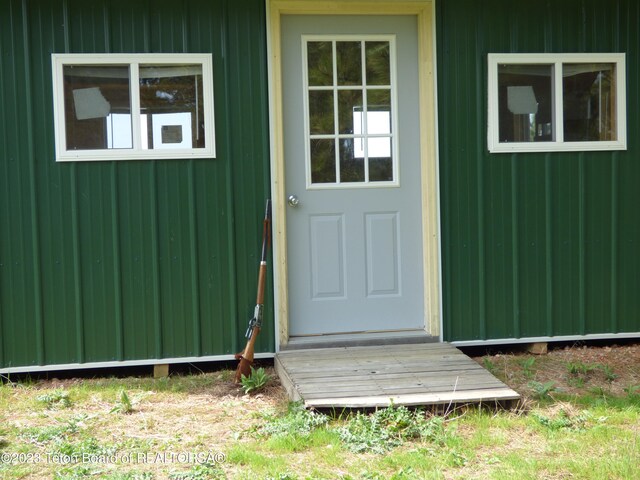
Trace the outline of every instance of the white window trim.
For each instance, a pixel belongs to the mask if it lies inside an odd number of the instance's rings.
[[[188,53],[186,54],[52,54],[55,144],[56,161],[94,161],[117,160],[167,159],[215,158],[215,140],[212,55]],[[66,150],[66,139],[64,100],[63,69],[64,65],[130,65],[130,81],[133,149]],[[203,106],[205,126],[205,148],[142,150],[140,126],[140,89],[136,88],[139,83],[139,71],[137,67],[141,64],[165,65],[202,64],[203,96]]]
[[[392,187],[400,187],[400,176],[398,151],[399,139],[397,109],[397,82],[396,59],[396,36],[387,34],[366,35],[354,34],[338,34],[308,35],[304,34],[301,38],[302,53],[303,97],[305,146],[306,190],[349,189]],[[391,83],[390,87],[391,103],[391,135],[383,135],[391,139],[391,145],[393,181],[376,181],[324,183],[313,183],[311,176],[311,165],[309,111],[308,93],[310,88],[308,78],[307,43],[314,41],[330,41],[334,42],[347,41],[388,41],[390,49],[390,77]],[[336,59],[334,51],[334,86],[326,88],[336,91],[342,88],[346,89],[353,88],[349,86],[339,87],[335,85],[335,65]],[[327,134],[326,138],[347,137],[337,133],[338,125],[334,124],[334,134]],[[339,179],[339,150],[335,151],[336,159],[336,178]],[[337,120],[337,97],[334,97],[334,119]],[[314,135],[314,137],[322,137],[322,135]],[[359,87],[367,89],[366,85]],[[375,138],[374,134],[369,138]]]
[[[585,151],[627,150],[626,102],[626,76],[625,53],[574,53],[572,54],[488,54],[488,150],[493,153]],[[514,142],[504,143],[499,141],[498,71],[498,64],[541,64],[553,66],[554,97],[553,101],[555,130],[556,141],[540,142]],[[613,141],[564,142],[563,119],[563,98],[561,68],[563,63],[616,63],[616,94],[617,140]]]

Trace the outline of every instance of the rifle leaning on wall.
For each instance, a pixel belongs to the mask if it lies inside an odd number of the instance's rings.
[[[264,299],[264,294],[267,266],[267,253],[270,237],[271,209],[271,200],[267,198],[265,216],[263,222],[263,232],[261,258],[259,269],[256,305],[253,318],[249,321],[249,325],[245,335],[247,339],[247,343],[243,351],[234,355],[239,362],[236,372],[235,383],[240,383],[242,376],[249,376],[251,373],[251,368],[254,358],[255,341],[262,327]]]

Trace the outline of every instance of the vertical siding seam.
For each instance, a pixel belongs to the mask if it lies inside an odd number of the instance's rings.
[[[512,207],[511,214],[512,268],[513,286],[512,284],[513,306],[513,318],[514,338],[520,338],[521,334],[520,321],[520,310],[519,279],[520,275],[519,270],[518,217],[518,156],[514,154],[511,160],[511,201]]]
[[[0,88],[0,142],[2,153],[2,158],[6,160],[2,164],[2,176],[5,183],[3,186],[5,192],[8,192],[8,151],[7,146],[8,144],[6,136],[5,127],[6,120],[5,113],[7,111],[4,88]],[[2,253],[2,241],[5,237],[0,237],[0,367],[5,367],[4,339],[7,338],[6,332],[4,331],[3,312],[2,277],[3,264],[7,262],[6,258],[3,262]],[[4,62],[0,61],[0,79],[5,79]],[[3,51],[0,47],[0,58],[3,58]],[[7,208],[6,203],[2,208]]]
[[[231,140],[231,133],[229,127],[225,131],[225,139],[228,146],[228,156],[226,164],[227,202],[226,209],[227,209],[229,257],[228,256],[229,280],[231,297],[231,316],[232,320],[231,337],[231,341],[234,349],[240,349],[238,331],[239,327],[238,322],[238,286],[237,271],[238,263],[236,245],[235,220],[233,176],[233,168],[234,162],[232,161],[234,150]],[[224,80],[224,103],[226,112],[230,112],[229,86],[230,82],[228,61],[229,61],[228,49],[229,41],[229,26],[230,18],[228,8],[228,1],[225,1],[222,8],[224,19],[221,34],[221,51],[223,56],[222,63],[223,76]]]
[[[111,216],[112,224],[113,282],[114,294],[116,355],[118,360],[124,360],[124,329],[122,291],[122,267],[120,245],[120,221],[118,195],[118,171],[117,162],[113,161],[111,162]],[[103,23],[105,47],[106,54],[111,52],[111,17],[109,8],[106,2],[103,6]]]
[[[197,217],[197,208],[195,179],[194,168],[195,170],[194,160],[189,160],[188,169],[189,220],[190,240],[191,257],[190,255],[191,267],[191,285],[192,291],[191,300],[193,332],[193,355],[200,356],[202,351],[201,318],[200,303],[200,293],[198,259]],[[188,37],[188,6],[186,0],[183,0],[182,26],[183,50],[185,53],[189,52]]]
[[[74,296],[76,335],[76,350],[78,363],[84,363],[85,359],[84,330],[83,314],[82,287],[81,256],[80,254],[78,201],[77,188],[77,163],[73,161],[70,167],[70,181],[72,232],[71,231],[72,241],[74,276]],[[64,48],[65,53],[70,53],[69,22],[69,13],[68,0],[63,0],[62,7],[63,22]]]
[[[105,53],[111,53],[111,34],[110,36],[111,28],[110,13],[108,5],[108,1],[103,4],[103,27],[104,33]]]
[[[124,334],[123,313],[122,290],[122,268],[120,246],[120,222],[117,181],[118,176],[116,162],[111,162],[111,207],[113,254],[114,283],[115,323],[116,344],[117,360],[124,360]]]
[[[155,338],[155,358],[162,358],[163,351],[162,307],[160,302],[161,288],[159,249],[159,235],[157,195],[157,183],[156,162],[152,162],[150,170],[149,180],[150,192],[151,196],[150,200],[151,210],[151,231],[152,243],[151,247],[152,253],[152,271],[153,293],[154,316]]]
[[[478,286],[479,332],[481,339],[487,339],[486,309],[485,244],[484,187],[483,152],[480,146],[483,142],[477,138],[476,158],[477,180],[477,207],[478,223],[477,227],[478,243]],[[480,91],[484,82],[479,82],[476,82],[476,123],[478,127],[475,131],[477,135],[482,124],[482,117],[483,111],[481,103],[484,97]],[[482,58],[476,59],[476,78],[482,78]]]
[[[27,91],[25,98],[25,109],[27,128],[27,154],[29,165],[29,183],[30,193],[32,233],[33,237],[32,246],[34,277],[33,281],[34,285],[35,329],[37,352],[37,360],[39,365],[44,365],[45,361],[44,324],[44,317],[42,301],[43,292],[40,251],[40,233],[38,221],[38,209],[37,204],[38,200],[33,132],[34,128],[33,115],[33,107],[30,93],[32,85],[30,61],[31,57],[29,37],[28,6],[28,0],[22,0],[23,44],[25,83]]]
[[[197,257],[198,244],[197,233],[197,211],[196,192],[194,170],[194,161],[189,159],[188,170],[189,216],[191,260],[192,307],[193,335],[193,355],[197,356],[201,355],[202,342],[201,335],[201,324],[200,297],[199,293],[200,287],[198,280],[199,276],[199,271]]]
[[[553,324],[553,259],[552,236],[552,211],[551,170],[551,163],[550,154],[545,154],[545,211],[546,233],[545,235],[546,247],[546,317],[547,335],[552,337],[554,333]]]
[[[618,151],[612,154],[611,196],[611,283],[610,287],[611,305],[611,309],[610,313],[611,319],[612,333],[618,333],[618,309],[617,305],[618,287],[617,281],[618,277],[617,263],[618,261]]]
[[[586,309],[585,286],[585,251],[586,249],[585,240],[585,164],[584,153],[579,153],[579,188],[578,221],[578,251],[579,263],[578,267],[579,271],[579,334],[584,335],[586,331]]]

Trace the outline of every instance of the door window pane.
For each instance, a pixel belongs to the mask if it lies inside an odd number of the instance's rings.
[[[311,170],[312,183],[332,183],[336,182],[335,155],[335,141],[332,139],[311,139],[310,144]]]
[[[338,90],[339,134],[354,134],[357,128],[362,132],[362,125],[354,126],[354,122],[362,122],[361,118],[356,116],[356,112],[361,112],[363,104],[363,93],[361,89],[356,90]]]
[[[389,42],[374,42],[368,41],[366,44],[366,77],[367,85],[391,85],[390,74],[390,57]]]
[[[337,68],[337,75],[338,85],[362,85],[361,42],[336,42]]]
[[[111,65],[107,66],[79,65],[68,65],[63,67],[64,103],[67,150],[82,150],[132,148],[132,133],[129,70],[128,66]]]
[[[329,86],[333,84],[333,63],[332,42],[323,41],[317,42],[307,42],[308,81],[310,86]]]
[[[341,183],[352,182],[363,182],[365,179],[364,156],[356,156],[354,149],[354,138],[346,138],[340,140],[340,179]],[[360,143],[363,139],[355,139],[355,143]]]
[[[334,108],[333,91],[321,90],[311,90],[309,93],[309,124],[311,134],[334,134]]]
[[[551,141],[553,129],[553,85],[552,81],[553,65],[498,65],[498,76],[499,114],[500,121],[499,128],[500,142],[524,142]]]
[[[369,151],[374,151],[381,156],[369,156],[369,177],[370,181],[375,182],[389,181],[393,180],[393,164],[391,154],[391,138],[377,138],[369,140]],[[388,152],[387,156],[382,155],[384,151]],[[372,143],[379,143],[376,145],[372,145]]]
[[[563,89],[564,137],[565,141],[596,141],[617,140],[615,91],[616,79],[615,64],[563,64]]]

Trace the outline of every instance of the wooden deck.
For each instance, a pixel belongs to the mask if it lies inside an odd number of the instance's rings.
[[[492,403],[520,399],[519,395],[455,347],[445,343],[426,343],[420,344],[323,348],[285,351],[277,354],[275,360],[276,370],[291,399],[295,401],[302,400],[307,407],[324,408],[339,407],[360,408],[389,406],[391,402],[396,405],[424,405],[474,403]]]

